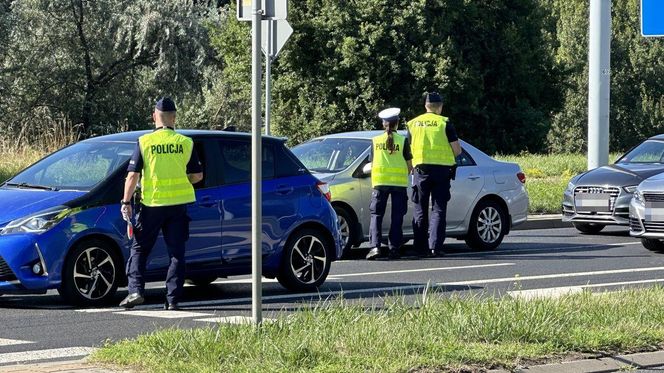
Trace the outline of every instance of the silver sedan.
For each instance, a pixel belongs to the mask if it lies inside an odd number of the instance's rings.
[[[497,248],[511,228],[526,221],[528,208],[528,196],[525,186],[525,176],[517,164],[497,161],[462,140],[463,153],[457,159],[458,167],[456,177],[451,184],[451,199],[448,204],[446,233],[450,237],[464,239],[471,248],[478,250],[489,250]],[[371,185],[370,175],[362,170],[369,161],[372,138],[383,131],[363,131],[337,134],[316,138],[292,148],[293,153],[322,181],[329,184],[332,196],[332,204],[338,215],[345,250],[369,240]],[[411,202],[404,220],[404,238],[412,238],[413,234],[411,222],[413,207]],[[390,215],[386,214],[383,221],[385,238],[390,225]],[[409,198],[412,191],[408,188]]]
[[[641,238],[642,243],[644,247],[650,250],[660,252],[664,252],[664,223],[664,174],[659,174],[645,180],[638,185],[631,201],[629,210],[630,214],[630,235]]]

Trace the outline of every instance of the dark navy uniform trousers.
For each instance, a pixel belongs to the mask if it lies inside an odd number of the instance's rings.
[[[155,207],[141,206],[136,216],[136,225],[134,229],[134,236],[129,259],[127,263],[128,287],[129,293],[136,293],[143,294],[145,283],[144,275],[146,268],[147,259],[158,237],[160,231],[162,231],[170,259],[170,264],[168,269],[166,281],[167,293],[167,299],[169,303],[177,303],[181,295],[184,283],[185,269],[185,244],[189,237],[189,220],[186,205]]]
[[[413,218],[414,244],[416,250],[424,251],[429,250],[442,251],[444,242],[446,235],[446,221],[447,203],[450,198],[450,185],[451,167],[439,165],[418,165],[414,171],[414,183],[415,189],[413,194],[414,210]],[[429,221],[429,201],[432,200],[432,215]]]
[[[407,192],[407,188],[403,187],[379,187],[372,190],[372,198],[370,208],[371,215],[370,232],[370,243],[372,247],[380,247],[382,239],[382,223],[386,210],[388,199],[391,195],[391,223],[389,233],[389,250],[399,249],[403,242],[403,232],[402,230],[403,218],[407,211],[408,201]]]

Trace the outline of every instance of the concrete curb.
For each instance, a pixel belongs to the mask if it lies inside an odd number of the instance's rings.
[[[590,359],[528,367],[509,371],[507,370],[492,370],[488,373],[507,373],[511,372],[526,373],[552,373],[556,372],[577,373],[597,373],[623,371],[634,369],[644,369],[664,366],[664,351],[653,352],[624,355],[594,359]]]
[[[76,360],[52,362],[45,363],[29,364],[30,363],[12,365],[0,366],[0,373],[131,373],[131,371],[123,370],[109,366],[90,363],[85,359],[80,360]]]
[[[562,222],[562,214],[550,214],[546,215],[528,215],[527,221],[517,226],[512,228],[512,230],[522,230],[541,229],[564,228],[569,228],[573,226],[571,222]]]

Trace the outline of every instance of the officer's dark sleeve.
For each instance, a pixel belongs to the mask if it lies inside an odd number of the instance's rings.
[[[191,155],[190,159],[187,165],[187,174],[192,174],[199,173],[203,172],[201,164],[199,158],[195,149],[193,149]]]
[[[142,171],[143,165],[143,161],[139,143],[137,142],[136,146],[132,155],[130,159],[129,165],[127,169],[128,172],[136,172],[140,173]]]
[[[446,125],[446,134],[447,138],[450,143],[459,140],[455,129],[453,125],[452,124],[448,122]]]
[[[409,161],[413,159],[412,151],[411,150],[409,138],[406,138],[404,144],[403,156],[406,161]]]

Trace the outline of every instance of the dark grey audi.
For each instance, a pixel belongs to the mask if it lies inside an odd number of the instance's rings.
[[[620,225],[629,226],[629,205],[637,186],[644,180],[654,175],[664,172],[664,135],[657,135],[646,140],[635,147],[617,160],[615,164],[594,169],[578,175],[572,178],[564,192],[562,205],[563,221],[572,222],[576,229],[584,233],[598,233],[607,225]]]

